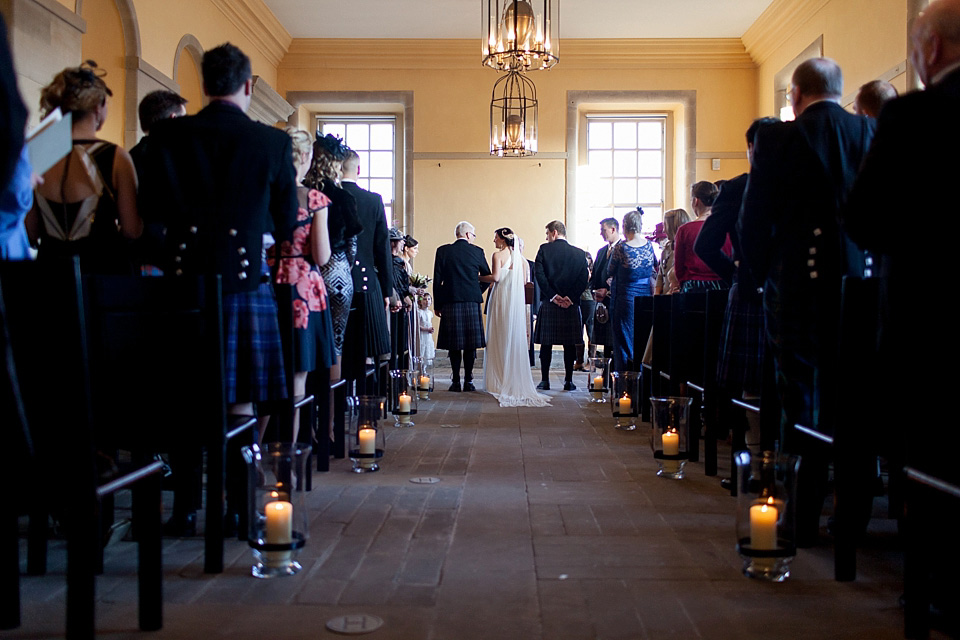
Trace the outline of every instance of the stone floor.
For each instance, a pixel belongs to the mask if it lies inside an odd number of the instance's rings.
[[[382,640],[550,640],[699,638],[706,639],[902,639],[902,559],[891,520],[875,519],[860,559],[858,581],[839,584],[832,579],[832,549],[828,545],[798,552],[789,581],[774,585],[743,578],[734,545],[733,500],[698,464],[688,464],[688,477],[678,482],[656,477],[645,426],[632,433],[614,430],[608,407],[589,404],[586,392],[550,392],[554,406],[543,409],[505,409],[484,393],[451,393],[443,390],[422,405],[413,429],[390,429],[381,472],[362,475],[351,474],[349,461],[334,461],[328,474],[316,474],[308,499],[313,515],[309,541],[301,557],[304,570],[294,577],[258,581],[250,576],[251,552],[244,542],[227,541],[227,568],[220,576],[202,573],[202,539],[165,540],[165,626],[149,638],[333,638],[324,624],[337,616],[367,614],[382,618],[383,626],[368,636]],[[135,544],[121,541],[107,547],[105,575],[98,579],[98,632],[105,637],[145,637],[136,628]],[[45,638],[62,636],[64,616],[63,548],[54,542],[48,576],[22,578],[24,625],[3,638]],[[413,484],[411,478],[439,477],[437,484]],[[730,451],[721,449],[721,473]]]

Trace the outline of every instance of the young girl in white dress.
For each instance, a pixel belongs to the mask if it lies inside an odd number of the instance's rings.
[[[433,336],[434,330],[433,324],[434,312],[429,308],[432,302],[432,299],[429,293],[423,293],[418,299],[418,304],[417,317],[420,337],[419,348],[419,355],[422,361],[426,362],[435,358],[435,344]]]
[[[522,241],[508,228],[502,228],[495,231],[494,243],[498,250],[491,258],[491,276],[481,276],[481,281],[494,283],[489,295],[487,313],[487,343],[484,353],[484,382],[486,390],[497,398],[502,407],[528,406],[539,407],[550,405],[548,397],[538,392],[532,376],[529,360],[528,322],[524,286],[530,277],[528,261],[522,256]]]

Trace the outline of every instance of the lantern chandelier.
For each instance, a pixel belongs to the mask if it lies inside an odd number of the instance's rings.
[[[519,157],[536,154],[537,150],[537,137],[538,105],[535,84],[519,71],[510,71],[499,79],[494,85],[490,111],[490,123],[491,155],[503,157]]]
[[[483,9],[482,22],[482,37],[483,64],[499,71],[531,71],[548,69],[558,62],[559,22],[559,0],[481,0]]]

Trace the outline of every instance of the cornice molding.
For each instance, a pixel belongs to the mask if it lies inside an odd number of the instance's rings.
[[[479,41],[470,39],[437,39],[425,40],[403,39],[293,39],[281,66],[286,69],[482,69]],[[557,68],[584,70],[600,68],[627,69],[664,68],[755,68],[754,63],[739,38],[718,39],[563,39],[560,44],[560,62]]]
[[[211,0],[212,4],[251,41],[254,45],[274,66],[279,66],[293,39],[279,21],[261,0]]]
[[[791,36],[805,24],[831,0],[774,0],[742,36],[741,40],[747,52],[757,65],[761,65]]]
[[[250,106],[247,113],[254,120],[273,126],[280,122],[285,122],[295,109],[261,77],[253,75],[253,91]]]

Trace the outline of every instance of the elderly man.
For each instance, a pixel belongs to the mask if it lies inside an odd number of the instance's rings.
[[[588,272],[583,250],[569,244],[565,238],[565,225],[559,221],[552,221],[546,227],[546,242],[540,246],[535,262],[535,275],[541,291],[539,311],[535,334],[535,342],[541,344],[540,353],[542,379],[537,389],[550,390],[549,371],[552,358],[552,347],[556,344],[563,345],[565,373],[563,390],[568,391],[576,390],[572,377],[577,345],[583,344],[583,332],[579,298],[587,286]]]
[[[826,489],[827,462],[798,440],[792,425],[799,423],[828,434],[833,434],[836,387],[836,367],[842,276],[863,274],[863,255],[849,241],[838,226],[839,209],[851,187],[873,135],[874,120],[847,113],[839,104],[843,90],[842,71],[832,59],[816,58],[804,62],[793,72],[791,98],[797,120],[761,128],[755,136],[752,165],[738,223],[742,253],[758,284],[763,282],[767,343],[775,362],[781,407],[782,448],[803,455],[798,506],[798,543],[808,546],[816,542],[819,535],[819,518]]]
[[[898,96],[897,90],[891,83],[881,80],[873,80],[861,86],[854,101],[854,112],[860,115],[864,115],[875,119],[879,117],[880,112],[885,104]]]
[[[471,244],[476,237],[474,226],[464,220],[456,226],[455,233],[457,239],[454,243],[438,247],[435,258],[434,273],[434,289],[435,311],[440,320],[437,348],[448,349],[452,368],[452,383],[449,391],[474,391],[473,372],[477,348],[486,347],[481,311],[482,295],[488,284],[478,282],[480,277],[491,273],[482,249]],[[461,388],[460,369],[462,361],[464,370],[463,384]]]
[[[957,181],[957,163],[947,160],[960,144],[960,125],[955,117],[960,110],[960,0],[936,0],[916,20],[911,36],[911,60],[926,89],[889,101],[878,120],[876,137],[851,193],[842,221],[849,234],[861,247],[878,253],[881,260],[881,308],[880,361],[897,362],[901,371],[924,372],[923,379],[955,380],[950,359],[937,359],[937,354],[957,354],[957,332],[938,328],[933,304],[951,289],[944,283],[957,264],[953,249],[958,229],[949,185]],[[914,451],[905,439],[908,463],[926,470],[928,464],[938,473],[949,472],[951,481],[960,482],[956,461],[956,429],[946,428],[953,412],[949,403],[931,402],[923,422],[934,429],[935,444]],[[915,216],[930,212],[943,212],[924,227],[917,227]],[[903,235],[905,229],[919,234],[923,241],[918,244]]]

